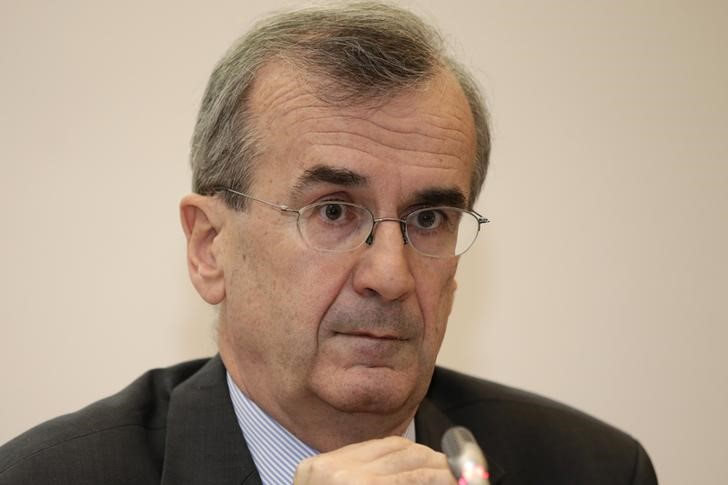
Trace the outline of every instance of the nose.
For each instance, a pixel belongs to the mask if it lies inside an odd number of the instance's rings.
[[[415,290],[415,280],[411,270],[411,251],[405,246],[406,242],[400,220],[391,218],[379,218],[367,241],[369,247],[365,249],[354,269],[353,280],[354,289],[360,294],[366,296],[378,296],[387,301],[403,300]],[[382,222],[398,222],[396,223],[379,224]]]
[[[401,219],[393,218],[381,217],[383,218],[375,218],[373,221],[372,227],[369,235],[366,240],[366,244],[371,246],[373,243],[375,235],[374,234],[376,230],[377,225],[381,222],[396,222],[399,224],[404,244],[408,243],[406,231],[406,221]]]

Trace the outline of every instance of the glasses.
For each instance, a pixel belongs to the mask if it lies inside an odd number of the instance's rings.
[[[285,213],[296,214],[299,233],[309,247],[320,252],[344,252],[353,250],[364,244],[373,245],[375,225],[381,222],[397,222],[400,226],[404,242],[423,255],[436,258],[447,258],[461,255],[471,247],[477,238],[481,225],[490,221],[476,212],[453,207],[442,206],[421,208],[408,213],[402,219],[384,217],[376,218],[370,210],[365,207],[337,200],[316,202],[296,210],[284,205],[275,204],[226,187],[221,187],[218,191],[225,191],[261,203]]]

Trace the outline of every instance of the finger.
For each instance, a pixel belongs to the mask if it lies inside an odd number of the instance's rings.
[[[324,483],[323,480],[342,480],[337,483],[348,483],[346,478],[352,473],[359,471],[365,466],[371,463],[376,463],[384,457],[411,446],[412,442],[400,437],[390,437],[383,439],[372,440],[346,446],[336,450],[303,460],[297,467],[295,484],[313,484]]]
[[[333,458],[340,459],[344,457],[348,459],[364,462],[369,462],[374,461],[380,458],[407,448],[413,444],[413,442],[404,438],[397,436],[391,436],[381,439],[376,439],[348,445],[328,453]]]
[[[446,457],[441,453],[439,453],[423,445],[410,442],[408,446],[383,456],[373,461],[364,464],[362,468],[371,474],[384,475],[393,474],[405,471],[419,469],[440,469],[449,470]]]
[[[384,484],[411,485],[409,484],[428,485],[456,485],[457,483],[453,475],[449,470],[435,469],[417,469],[415,470],[409,470],[387,477],[380,477],[383,479],[379,483]]]
[[[348,484],[357,483],[367,484],[384,483],[418,483],[452,483],[451,481],[442,482],[442,477],[452,478],[444,455],[424,446],[399,437],[390,437],[351,445],[304,460],[299,464],[294,481],[295,485],[320,485],[326,483]],[[402,473],[418,472],[410,475]],[[411,482],[406,480],[416,480]]]

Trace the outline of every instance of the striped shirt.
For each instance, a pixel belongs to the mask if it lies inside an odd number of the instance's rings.
[[[261,478],[263,485],[292,485],[298,463],[305,459],[320,453],[304,443],[291,433],[244,395],[233,381],[228,373],[227,380],[229,391],[236,416],[257,469]],[[413,419],[402,436],[415,442],[415,427]]]

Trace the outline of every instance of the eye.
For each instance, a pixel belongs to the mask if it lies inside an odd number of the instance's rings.
[[[437,229],[443,222],[444,215],[439,211],[432,209],[423,209],[413,214],[412,222],[417,229],[430,230]]]
[[[324,201],[312,206],[310,215],[315,217],[316,223],[324,225],[330,229],[334,227],[341,228],[359,224],[364,216],[364,210],[349,203],[336,201]]]
[[[344,210],[342,206],[337,204],[329,204],[324,207],[326,217],[331,220],[335,220],[340,218],[343,214]]]
[[[335,203],[328,203],[320,206],[320,215],[324,217],[327,221],[335,222],[345,218],[345,215],[347,207],[341,204]]]

